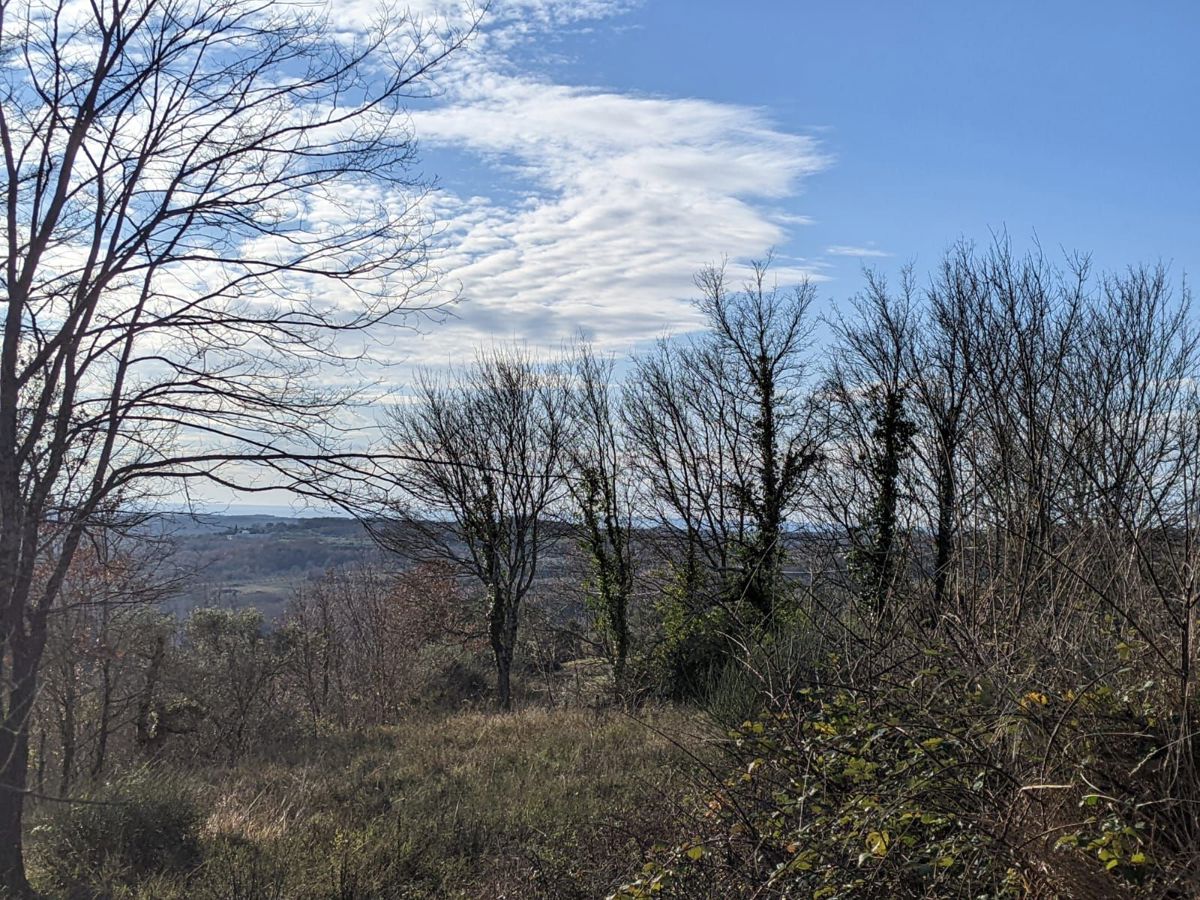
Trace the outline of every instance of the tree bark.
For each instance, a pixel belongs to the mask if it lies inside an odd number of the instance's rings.
[[[91,778],[93,782],[98,782],[103,772],[106,761],[107,746],[111,724],[112,688],[111,661],[106,657],[100,668],[101,680],[100,713],[97,734],[97,741],[91,771]]]
[[[943,448],[944,456],[939,467],[937,490],[937,519],[935,535],[934,590],[932,618],[939,616],[944,610],[947,597],[950,566],[953,546],[953,517],[956,500],[951,449]]]
[[[516,613],[503,590],[493,587],[491,604],[489,612],[489,635],[495,661],[497,676],[497,703],[501,710],[508,711],[512,709],[511,692],[511,670],[516,632]]]
[[[512,706],[511,695],[511,656],[503,647],[495,647],[495,658],[497,673],[497,699],[498,707],[503,711],[511,711]]]
[[[44,627],[35,621],[27,634],[18,628],[12,639],[13,659],[7,711],[0,729],[0,896],[21,898],[33,896],[24,869],[22,824],[27,788],[30,728],[36,691],[37,662],[40,656],[40,643],[44,643]]]

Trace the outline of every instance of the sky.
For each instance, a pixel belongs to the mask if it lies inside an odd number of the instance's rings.
[[[1200,4],[1105,2],[780,2],[496,0],[473,46],[439,76],[438,96],[413,111],[424,172],[439,181],[433,208],[442,226],[440,260],[448,285],[462,291],[455,317],[399,351],[413,362],[433,364],[460,359],[481,341],[517,339],[547,348],[581,331],[616,353],[695,326],[692,274],[704,264],[728,259],[733,269],[773,251],[780,282],[816,278],[823,312],[834,310],[859,289],[864,264],[891,272],[912,261],[920,273],[959,237],[984,243],[1002,229],[1021,247],[1037,239],[1048,252],[1088,251],[1099,269],[1163,261],[1179,281],[1200,265],[1200,126],[1195,115],[1200,94]]]
[[[727,260],[735,276],[751,260],[773,253],[778,281],[817,280],[819,314],[835,313],[860,289],[864,265],[894,273],[911,262],[921,276],[956,239],[986,243],[1003,231],[1021,248],[1037,240],[1050,255],[1083,250],[1101,270],[1162,261],[1178,282],[1200,270],[1200,124],[1196,116],[1200,85],[1200,3],[1171,0],[1145,4],[1104,0],[1006,3],[768,2],[719,3],[702,0],[493,0],[474,42],[439,73],[434,96],[412,106],[422,174],[437,181],[427,209],[438,223],[437,258],[445,288],[461,297],[448,321],[427,324],[388,347],[400,393],[411,367],[461,363],[487,342],[518,340],[539,352],[552,352],[581,332],[618,356],[697,327],[692,276],[702,266]],[[368,15],[376,0],[343,0],[345,15]],[[451,0],[415,0],[427,9],[444,10]]]

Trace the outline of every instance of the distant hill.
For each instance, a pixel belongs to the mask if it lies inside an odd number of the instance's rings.
[[[361,525],[353,519],[332,517],[290,518],[268,515],[205,515],[196,517],[168,512],[157,517],[146,527],[175,546],[173,561],[189,587],[169,605],[180,615],[199,605],[252,606],[261,609],[268,618],[276,618],[283,612],[295,586],[330,569],[376,558],[380,552]]]
[[[197,516],[180,513],[158,514],[144,526],[150,533],[169,542],[174,548],[172,561],[187,587],[166,605],[175,615],[184,616],[197,606],[256,607],[270,620],[281,618],[297,586],[334,568],[361,563],[373,563],[399,570],[409,565],[403,558],[381,550],[358,521],[344,517],[289,517],[264,514],[208,514]],[[576,544],[564,536],[556,545],[546,548],[539,561],[538,582],[540,602],[555,610],[557,616],[570,618],[582,615],[576,590],[580,575],[569,571]]]

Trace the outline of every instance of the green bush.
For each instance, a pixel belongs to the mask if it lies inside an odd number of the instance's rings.
[[[911,728],[880,709],[873,709],[848,692],[805,692],[789,710],[775,709],[742,723],[728,734],[731,775],[708,795],[692,836],[650,858],[641,875],[618,891],[614,898],[739,896],[836,898],[947,897],[1019,897],[1003,847],[993,842],[982,822],[995,774],[977,763],[965,749],[976,735]]]
[[[75,802],[58,804],[45,810],[31,834],[31,851],[46,886],[75,897],[104,896],[112,886],[131,883],[149,873],[182,872],[191,869],[200,861],[203,813],[193,794],[182,781],[147,769],[116,782],[112,782]]]
[[[659,694],[675,701],[692,700],[706,697],[731,657],[729,635],[736,632],[725,610],[718,606],[705,607],[675,592],[665,592],[658,605],[662,634],[650,662],[651,677]]]

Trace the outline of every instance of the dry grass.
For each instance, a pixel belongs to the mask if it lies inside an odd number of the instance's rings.
[[[204,860],[196,870],[172,880],[160,876],[123,888],[125,896],[220,898],[267,897],[354,900],[379,897],[499,898],[512,897],[578,898],[602,896],[630,873],[651,843],[672,838],[675,801],[688,793],[689,747],[699,746],[699,723],[681,711],[661,707],[630,716],[615,711],[527,709],[507,715],[473,711],[417,718],[404,725],[371,731],[313,736],[305,746],[290,748],[288,761],[247,763],[233,770],[212,770],[195,778],[196,793],[205,812],[202,840]]]

